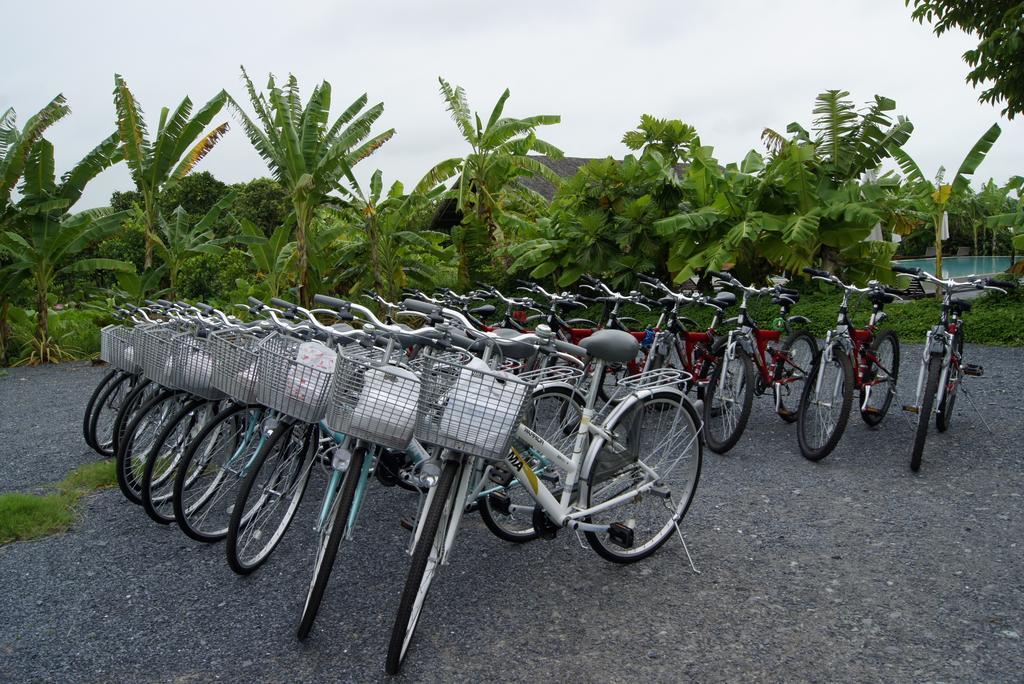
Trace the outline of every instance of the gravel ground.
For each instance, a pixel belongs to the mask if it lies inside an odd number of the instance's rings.
[[[997,438],[990,435],[966,401],[960,400],[951,433],[930,435],[922,471],[914,476],[907,468],[912,430],[897,411],[876,431],[853,419],[837,451],[817,465],[799,457],[794,429],[771,415],[769,399],[759,398],[747,434],[728,457],[707,453],[701,483],[684,528],[700,574],[692,573],[677,539],[647,561],[627,567],[609,565],[564,532],[554,541],[512,546],[493,538],[476,518],[468,519],[452,561],[436,581],[405,667],[404,679],[554,681],[800,680],[804,681],[1019,680],[1024,654],[1024,591],[1021,506],[1024,489],[1020,388],[1024,383],[1024,350],[968,347],[969,360],[985,365],[988,376],[972,382],[973,394]],[[223,547],[196,545],[174,528],[160,528],[113,490],[86,498],[80,523],[70,534],[0,548],[0,672],[4,681],[73,680],[205,681],[212,680],[364,681],[381,679],[387,641],[407,567],[400,519],[413,503],[402,491],[373,488],[353,544],[344,547],[316,631],[306,644],[292,636],[311,567],[311,497],[273,560],[251,577],[236,578],[223,561]],[[101,370],[73,365],[15,372],[0,381],[0,457],[6,477],[0,490],[21,489],[52,480],[88,457],[80,437],[79,411]],[[902,393],[911,394],[920,346],[904,349]]]

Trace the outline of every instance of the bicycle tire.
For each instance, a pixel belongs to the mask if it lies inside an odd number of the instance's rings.
[[[943,356],[933,355],[929,358],[927,373],[927,381],[918,414],[918,423],[916,428],[910,464],[911,471],[918,472],[920,468],[929,425],[931,421],[931,412],[938,389],[943,363]]]
[[[566,439],[574,440],[578,426],[578,417],[582,412],[583,400],[577,391],[569,387],[555,385],[540,389],[531,396],[531,403],[524,418],[525,424],[550,443],[565,450],[571,449],[571,444],[566,443]],[[526,525],[512,525],[503,520],[504,516],[493,510],[491,496],[482,497],[479,501],[478,512],[487,529],[498,538],[511,543],[524,543],[536,539],[540,534],[533,527],[532,508],[535,500],[527,494],[520,506],[530,506],[531,512],[523,521]],[[554,421],[542,426],[538,421],[537,413],[537,405],[547,397],[557,398],[564,401],[566,408],[555,408]],[[505,489],[506,494],[511,492],[510,497],[522,489],[517,480],[513,479]],[[565,413],[570,405],[576,405],[577,409],[574,417]]]
[[[791,367],[803,372],[802,380],[792,382],[788,382],[784,385],[777,385],[775,389],[776,393],[782,393],[784,388],[799,383],[806,384],[806,376],[811,370],[819,352],[816,339],[808,332],[803,330],[797,330],[790,334],[782,343],[780,349],[786,358],[780,358],[774,370],[774,378],[777,383],[786,377],[786,373],[791,373]],[[787,405],[785,397],[779,397],[777,405],[777,415],[786,423],[793,423],[798,420],[799,408],[799,400],[803,393],[803,388],[801,385],[798,390],[788,392],[788,397],[796,397],[798,403],[795,407]],[[803,346],[810,350],[809,359],[800,359],[800,364],[806,364],[806,368],[802,368],[795,362],[787,363],[786,359],[794,355],[793,349]]]
[[[91,430],[92,422],[92,415],[98,399],[100,395],[106,392],[109,388],[110,383],[122,372],[116,369],[111,369],[103,376],[91,394],[84,411],[83,418],[83,437],[86,443],[90,448],[99,453],[99,449],[95,440],[95,433]]]
[[[682,500],[670,511],[667,506],[654,505],[655,512],[660,508],[671,512],[670,518],[652,535],[650,540],[633,549],[624,550],[597,532],[585,531],[584,535],[591,548],[604,559],[619,564],[628,564],[648,558],[666,543],[692,504],[699,481],[702,468],[703,446],[700,437],[701,421],[695,407],[686,397],[675,392],[662,390],[655,392],[639,401],[636,405],[641,411],[655,404],[667,402],[681,409],[686,420],[684,439],[688,440],[686,445],[695,447],[692,476],[686,478]],[[593,461],[586,468],[585,487],[581,487],[580,506],[585,509],[594,505],[591,498],[601,482],[595,479],[604,476],[596,461],[602,456],[603,439],[595,443],[591,451]],[[658,446],[671,449],[675,443],[665,445],[663,432],[634,424],[629,427],[630,438],[657,434]],[[630,408],[617,416],[612,423],[606,426],[611,434],[621,433],[620,423],[634,414]],[[653,499],[659,495],[645,494],[637,496],[622,505],[640,504],[644,496]],[[645,451],[643,459],[647,467],[657,468],[656,457],[651,459]],[[677,462],[667,469],[666,474],[676,468]],[[636,527],[636,511],[631,512]],[[618,496],[625,492],[619,491],[612,496]],[[613,459],[621,457],[610,454]],[[662,479],[662,487],[667,486]],[[593,522],[590,516],[587,522]],[[660,415],[665,415],[663,408]]]
[[[936,427],[939,432],[946,432],[951,425],[958,388],[963,378],[962,367],[963,333],[958,329],[952,340],[952,350],[959,360],[956,367],[951,363],[949,369],[949,376],[946,383],[946,390],[936,412]]]
[[[201,448],[211,436],[218,441],[223,439],[219,431],[228,423],[230,430],[240,413],[259,410],[240,404],[232,404],[222,411],[203,427],[186,450],[175,476],[173,500],[175,520],[185,535],[199,542],[212,543],[224,539],[227,534],[231,509],[222,524],[205,525],[220,501],[230,500],[233,506],[234,496],[230,496],[230,485],[239,483],[243,478],[242,473],[225,474],[227,464],[219,464],[210,484],[201,492],[199,498],[193,503],[186,505],[186,491],[196,486],[212,461],[200,462],[198,471],[193,472],[193,464],[196,460],[205,458],[209,453],[209,447],[205,450]],[[228,445],[232,457],[242,455],[238,446]],[[248,440],[252,440],[252,446],[258,446],[258,437],[248,434]],[[258,436],[259,428],[258,423],[255,429]]]
[[[116,418],[121,406],[138,383],[138,376],[122,373],[119,378],[115,379],[98,398],[97,402],[90,416],[90,424],[89,428],[97,453],[107,458],[115,456],[114,447],[115,440]],[[109,426],[104,423],[101,428],[101,422],[104,416],[108,416],[112,413]],[[119,399],[114,396],[120,393],[124,393]]]
[[[417,623],[435,574],[431,573],[423,587],[424,576],[432,553],[436,549],[439,533],[442,546],[447,527],[441,527],[440,522],[447,509],[449,515],[461,515],[461,506],[456,506],[452,499],[452,486],[460,469],[460,462],[449,460],[444,464],[422,527],[421,533],[414,550],[408,576],[402,592],[389,644],[385,668],[388,675],[397,675],[410,645]],[[439,564],[439,560],[435,558],[435,563]]]
[[[332,507],[328,521],[329,529],[326,534],[321,534],[312,578],[297,630],[297,639],[304,640],[309,636],[314,623],[336,560],[338,550],[346,534],[354,503],[357,486],[362,474],[362,469],[367,449],[363,446],[359,446],[353,452],[346,472]]]
[[[881,406],[876,408],[876,411],[864,411],[865,388],[860,388],[859,404],[862,420],[868,425],[872,427],[879,425],[887,414],[895,396],[899,373],[900,361],[900,348],[898,338],[894,331],[886,329],[879,332],[872,341],[870,349],[877,357],[884,344],[891,344],[893,352],[890,373],[891,380],[888,384],[885,398]]]
[[[807,460],[820,461],[831,453],[841,438],[847,426],[853,393],[853,368],[848,356],[842,348],[836,347],[830,361],[837,365],[843,382],[839,412],[835,425],[824,443],[819,446],[809,445],[806,431],[811,427],[808,412],[811,404],[810,395],[815,390],[818,374],[822,372],[827,359],[824,352],[819,355],[817,363],[813,366],[811,374],[806,381],[798,413],[798,441],[801,453]]]
[[[304,493],[312,468],[307,466],[311,445],[310,440],[315,426],[303,424],[290,424],[279,427],[261,447],[240,489],[233,509],[226,539],[226,553],[229,566],[236,574],[243,575],[251,574],[268,560],[280,542],[294,518]],[[284,497],[273,491],[273,486],[263,487],[255,509],[247,508],[246,504],[256,484],[257,478],[267,463],[276,465],[272,458],[280,448],[290,447],[293,434],[297,429],[302,431],[299,451],[292,456],[286,454],[283,463],[298,465],[294,472],[285,472],[284,476],[289,479],[288,488],[290,500],[283,517],[279,522],[268,542],[259,548],[254,556],[244,557],[247,544],[239,546],[240,536],[247,533],[254,524],[252,517],[261,513],[266,503],[262,496],[269,488],[280,499]],[[262,532],[258,530],[257,543],[262,537]]]
[[[120,442],[129,423],[139,408],[151,398],[166,389],[142,377],[142,379],[127,396],[118,411],[112,429],[112,450],[115,457],[117,453]]]
[[[165,421],[175,412],[168,402],[177,402],[182,394],[168,388],[158,392],[138,410],[125,430],[124,434],[119,441],[116,457],[116,473],[118,485],[123,495],[134,504],[142,505],[141,490],[141,471],[137,466],[142,465],[153,443],[135,439],[140,430],[146,430],[152,432],[154,438],[161,432]],[[142,455],[136,455],[136,448]]]
[[[185,402],[179,411],[172,416],[155,440],[152,448],[146,458],[140,485],[140,492],[143,508],[151,519],[159,524],[167,525],[174,522],[173,504],[170,508],[170,515],[164,512],[170,502],[165,500],[174,494],[172,475],[176,472],[184,451],[194,437],[195,423],[200,417],[199,410],[210,402],[200,398],[194,398]],[[176,431],[183,427],[186,431],[184,437],[185,442],[168,445],[168,441],[174,436]],[[158,467],[163,465],[161,459],[167,458],[165,447],[171,446],[171,465],[158,472]]]
[[[733,448],[742,436],[751,414],[754,390],[754,366],[750,355],[742,348],[737,345],[734,358],[726,364],[722,358],[716,366],[704,394],[704,436],[707,447],[716,453],[724,454]],[[724,370],[736,368],[737,364],[743,385],[742,394],[738,402],[740,411],[731,430],[720,438],[711,426],[717,422],[715,412],[721,410],[715,408],[715,400],[721,392],[720,384]]]

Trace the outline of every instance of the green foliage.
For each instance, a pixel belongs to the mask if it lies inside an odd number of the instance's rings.
[[[1024,111],[1024,62],[1020,57],[1024,44],[1024,4],[1018,0],[905,0],[906,4],[914,7],[912,17],[922,23],[932,23],[935,35],[940,35],[952,29],[958,29],[978,37],[978,46],[964,53],[963,58],[972,69],[966,78],[971,85],[986,84],[979,101],[995,104],[1006,103],[1001,113],[1011,119]]]
[[[195,301],[205,301],[219,299],[236,288],[238,280],[252,277],[252,260],[249,254],[237,248],[232,248],[217,254],[199,254],[185,260],[178,277],[178,295],[186,300]]]
[[[328,128],[332,90],[330,83],[324,81],[315,87],[306,104],[302,105],[297,79],[290,74],[283,87],[277,85],[272,74],[268,81],[266,94],[258,93],[243,67],[242,74],[256,119],[252,119],[234,99],[230,100],[251,143],[290,198],[296,234],[296,257],[301,303],[309,305],[312,297],[310,266],[311,250],[307,244],[309,230],[319,207],[329,201],[329,194],[337,188],[342,179],[351,179],[354,165],[374,152],[395,134],[393,128],[370,138],[372,126],[383,112],[383,104],[379,103],[363,111],[368,100],[365,94],[357,98]]]
[[[505,103],[511,94],[507,88],[500,97],[484,125],[479,114],[471,112],[464,89],[439,78],[441,93],[452,119],[471,151],[464,156],[446,159],[429,170],[415,189],[416,193],[426,193],[453,177],[460,178],[451,191],[464,218],[460,230],[454,231],[452,237],[458,251],[460,284],[465,288],[471,281],[470,264],[472,255],[504,250],[520,230],[529,226],[530,220],[545,203],[543,198],[516,181],[520,178],[541,177],[557,187],[561,180],[559,176],[528,153],[535,152],[554,158],[562,157],[561,150],[536,136],[537,127],[560,123],[558,115],[538,115],[521,118],[503,116]],[[512,260],[505,259],[503,265],[507,269]]]
[[[152,263],[152,252],[158,228],[162,195],[184,179],[212,149],[228,130],[228,123],[223,123],[204,133],[227,99],[227,93],[222,90],[194,114],[192,101],[186,95],[172,113],[167,107],[161,109],[156,135],[150,137],[141,108],[122,77],[115,73],[114,103],[117,115],[117,138],[121,155],[127,163],[132,180],[141,199],[139,204],[143,211],[146,245],[144,264],[148,268]],[[189,187],[195,190],[205,185],[201,179],[197,184]]]
[[[232,215],[239,220],[246,220],[259,227],[268,238],[279,227],[285,225],[289,217],[289,198],[284,188],[277,181],[267,178],[258,178],[248,182],[235,184],[231,186],[235,193],[235,200],[232,205]]]

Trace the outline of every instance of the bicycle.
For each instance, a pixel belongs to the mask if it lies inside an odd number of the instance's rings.
[[[443,466],[437,483],[430,491],[416,525],[412,562],[389,643],[386,672],[396,675],[406,655],[431,584],[452,549],[466,501],[474,493],[473,476],[482,460],[498,481],[514,478],[534,502],[533,523],[544,536],[552,536],[562,527],[582,532],[593,550],[607,560],[627,564],[650,556],[674,533],[693,500],[701,464],[700,418],[679,387],[686,379],[681,371],[662,369],[623,380],[621,401],[606,404],[600,415],[596,410],[600,385],[591,383],[569,450],[557,447],[521,423],[522,411],[535,383],[541,383],[544,376],[513,376],[475,367],[426,358],[420,368],[422,381],[415,434],[425,443],[444,448]],[[623,364],[637,355],[640,344],[632,334],[617,330],[602,330],[582,341],[581,348],[595,360],[595,375],[607,364]],[[559,485],[553,492],[532,464],[541,463],[557,472]],[[641,513],[649,513],[653,523]]]
[[[852,402],[853,390],[858,389],[860,415],[866,424],[874,428],[883,420],[896,393],[900,361],[899,341],[894,331],[878,328],[887,315],[883,308],[897,299],[885,286],[875,281],[870,282],[866,288],[845,284],[837,277],[825,271],[805,267],[804,272],[814,279],[831,284],[842,290],[843,296],[839,309],[836,327],[827,333],[824,346],[810,372],[810,379],[805,384],[798,417],[798,441],[802,455],[810,461],[820,461],[834,450],[846,428]],[[849,317],[850,299],[853,295],[865,296],[872,305],[872,312],[865,328],[856,328]]]
[[[1016,283],[981,277],[969,276],[969,280],[941,279],[919,268],[910,268],[894,265],[892,270],[897,273],[909,275],[915,280],[932,283],[943,292],[939,322],[927,332],[918,376],[914,403],[903,407],[907,411],[918,415],[910,464],[911,471],[918,472],[921,465],[929,424],[934,412],[937,431],[942,432],[949,430],[959,388],[965,376],[981,377],[984,373],[983,367],[965,362],[963,346],[965,323],[961,316],[972,308],[970,301],[955,298],[956,294],[970,291],[991,290],[1003,293],[1016,288]]]
[[[705,391],[704,418],[706,428],[705,439],[709,448],[717,453],[725,453],[734,447],[742,435],[750,416],[754,395],[762,395],[770,389],[774,393],[775,412],[786,423],[797,421],[799,399],[807,376],[818,354],[817,341],[805,330],[793,330],[793,324],[809,324],[809,319],[798,315],[790,316],[789,311],[800,299],[800,292],[777,285],[760,288],[745,285],[729,273],[708,271],[709,275],[742,294],[737,316],[729,322],[736,322],[737,328],[728,332],[716,366]],[[750,297],[770,296],[779,309],[775,329],[761,328],[750,316],[748,310]]]

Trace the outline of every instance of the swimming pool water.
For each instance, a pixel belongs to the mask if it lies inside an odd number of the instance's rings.
[[[980,275],[1001,273],[1007,270],[1011,263],[1011,256],[955,256],[942,258],[943,277],[950,277],[957,278],[975,274]],[[901,259],[892,263],[911,268],[921,268],[930,273],[935,271],[935,261],[933,257],[914,259]]]

